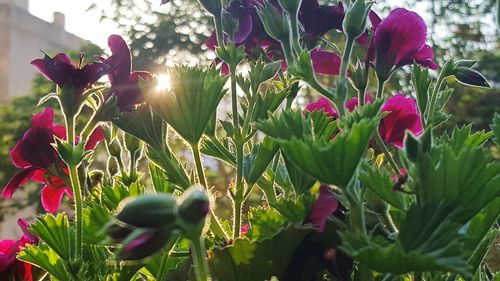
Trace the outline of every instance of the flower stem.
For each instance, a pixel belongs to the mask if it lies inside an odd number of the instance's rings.
[[[290,28],[292,32],[291,37],[292,45],[294,49],[297,54],[300,54],[301,49],[302,49],[300,45],[299,32],[298,27],[299,29],[298,20],[298,10],[291,13],[290,14]]]
[[[192,144],[191,147],[196,168],[197,173],[198,181],[205,189],[208,189],[207,183],[202,163],[201,156],[199,149],[199,144]],[[210,229],[213,234],[217,237],[222,239],[227,240],[228,238],[219,221],[213,210],[210,210],[210,214],[212,218],[210,221]]]
[[[435,88],[434,88],[431,96],[430,105],[428,111],[427,119],[426,123],[429,124],[433,121],[435,109],[437,98],[437,96],[442,85],[444,81],[444,75],[440,75],[436,84]]]
[[[382,81],[379,77],[378,80],[378,87],[376,97],[377,99],[382,98],[383,98],[384,87],[385,85],[385,81]]]
[[[384,216],[386,220],[388,225],[393,232],[398,233],[399,233],[399,231],[393,220],[389,210],[389,208],[388,206],[384,212]]]
[[[195,272],[195,276],[197,281],[211,281],[212,279],[210,275],[209,270],[208,264],[206,260],[206,250],[204,244],[203,238],[200,237],[191,241],[191,248],[193,256],[193,261]]]
[[[82,253],[82,249],[83,241],[82,243],[83,229],[83,219],[82,215],[83,211],[83,205],[82,194],[78,172],[76,165],[68,165],[69,170],[70,174],[71,185],[74,197],[75,205],[74,204],[75,220],[75,242],[73,252],[73,258],[75,261],[81,259]],[[75,144],[75,121],[74,116],[66,116],[67,136],[67,141],[71,144],[74,150]]]
[[[214,20],[216,32],[218,46],[224,50],[225,48],[225,43],[223,37],[222,20],[221,16],[215,16],[214,14]]]
[[[346,79],[347,77],[347,71],[350,61],[350,59],[352,52],[354,44],[354,39],[350,36],[347,35],[347,38],[345,47],[344,52],[342,57],[340,73],[340,79]]]

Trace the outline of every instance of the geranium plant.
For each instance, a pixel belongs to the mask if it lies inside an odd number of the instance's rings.
[[[452,77],[468,87],[489,87],[487,80],[473,68],[475,61],[454,59],[439,67],[427,42],[427,26],[419,14],[400,7],[381,19],[372,8],[374,3],[361,0],[322,6],[315,0],[245,1],[200,0],[201,5],[213,16],[215,31],[205,44],[218,55],[211,66],[178,66],[168,69],[171,87],[161,88],[156,76],[144,71],[132,71],[130,49],[120,35],[109,36],[110,56],[84,65],[83,55],[75,65],[65,53],[34,60],[32,64],[59,89],[40,101],[57,99],[64,124],[54,125],[54,109],[46,108],[33,116],[32,125],[11,151],[12,163],[20,169],[3,190],[2,197],[9,198],[30,179],[44,184],[41,198],[46,214],[40,214],[31,225],[20,219],[24,234],[18,241],[4,240],[0,242],[0,275],[3,280],[253,280],[484,280],[493,278],[482,262],[499,230],[497,224],[500,211],[500,162],[492,156],[489,148],[500,144],[500,115],[496,115],[491,132],[473,132],[468,125],[442,134],[440,128],[450,117],[442,112],[453,90],[444,86],[445,79]],[[207,176],[203,161],[210,156],[232,170],[233,180],[226,190],[231,202],[231,216],[220,216],[215,204],[218,195]],[[395,93],[383,90],[386,82],[403,67],[410,69],[411,91]],[[341,53],[332,50],[325,34],[333,28],[343,32],[345,44]],[[171,149],[172,135],[182,139],[193,160],[188,163]],[[96,170],[93,165],[98,144],[106,147],[107,169]],[[318,99],[304,106],[296,99],[307,86],[317,91]],[[74,211],[60,211],[60,202],[67,193]],[[231,105],[224,116],[221,101],[227,96]],[[328,75],[335,87],[328,88],[319,75]],[[353,47],[365,50],[362,56],[353,58]],[[376,78],[376,92],[368,87],[371,77]],[[105,75],[110,83],[97,83]]]

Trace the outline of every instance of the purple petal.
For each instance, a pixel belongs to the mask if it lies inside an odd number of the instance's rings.
[[[46,185],[42,190],[41,197],[42,205],[45,210],[50,213],[55,213],[58,209],[60,205],[63,195],[67,192],[66,188],[57,188],[50,185]]]
[[[130,50],[127,44],[123,38],[119,35],[111,35],[108,39],[108,45],[112,53],[112,55],[105,61],[110,65],[113,70],[108,76],[110,81],[111,85],[127,82],[131,71],[131,55]]]
[[[326,112],[329,117],[334,117],[332,118],[337,119],[339,116],[337,112],[336,112],[331,103],[327,98],[321,97],[316,102],[312,102],[307,105],[305,111],[309,112],[318,111],[322,111]]]
[[[251,33],[252,31],[253,23],[252,16],[249,14],[244,14],[239,17],[239,24],[238,29],[235,33],[234,36],[234,40],[236,44],[239,44],[245,41]]]
[[[314,71],[317,73],[331,75],[339,75],[340,71],[341,59],[342,58],[335,53],[319,50],[313,50],[310,55]]]
[[[74,65],[72,64],[71,59],[67,54],[59,53],[53,59],[46,55],[43,59],[32,60],[31,64],[37,68],[41,74],[51,81],[62,87],[67,83],[71,81],[71,79],[75,73],[76,69]]]
[[[308,216],[307,222],[309,222],[316,226],[318,232],[323,232],[325,224],[329,216],[334,212],[335,212],[338,206],[338,201],[334,194],[330,192],[326,186],[321,186],[319,191],[320,191],[319,197],[317,199],[311,209]]]
[[[19,172],[9,181],[4,189],[3,189],[1,197],[4,198],[12,198],[12,196],[17,189],[18,188],[26,183],[31,177],[35,171],[36,169],[32,167],[31,167],[24,169]]]

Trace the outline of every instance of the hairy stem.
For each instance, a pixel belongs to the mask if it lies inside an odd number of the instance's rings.
[[[210,275],[209,268],[206,258],[207,255],[203,239],[204,238],[200,237],[191,241],[191,245],[192,255],[195,272],[195,276],[197,281],[211,281],[212,279]]]

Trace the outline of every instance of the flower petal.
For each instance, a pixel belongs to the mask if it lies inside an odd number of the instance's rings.
[[[35,171],[35,168],[31,167],[24,169],[19,172],[9,181],[4,189],[3,189],[1,197],[4,198],[11,198],[13,194],[17,189],[18,188],[26,183],[31,177]]]
[[[41,196],[41,200],[43,208],[48,212],[51,213],[55,213],[58,209],[60,205],[63,196],[66,192],[66,188],[58,188],[48,185],[46,185],[42,190]]]
[[[329,216],[337,209],[338,205],[338,201],[334,194],[330,192],[326,186],[321,186],[319,191],[320,191],[319,197],[317,199],[311,209],[308,216],[307,221],[311,223],[317,227],[317,232],[323,232],[325,224]]]
[[[90,135],[85,146],[85,150],[93,150],[105,137],[103,128],[99,126],[94,129],[94,130]]]
[[[341,57],[335,53],[321,50],[312,50],[311,53],[311,59],[314,71],[317,73],[331,75],[339,75],[340,73]]]
[[[305,111],[309,112],[318,111],[322,111],[326,112],[329,117],[334,117],[332,118],[337,119],[339,116],[335,109],[333,107],[329,100],[323,97],[320,97],[316,102],[312,102],[307,105]]]
[[[123,38],[119,35],[114,34],[108,37],[108,45],[111,50],[112,54],[106,61],[113,69],[113,70],[108,76],[111,84],[120,83],[124,83],[128,82],[129,77],[131,70],[131,55],[130,50],[127,44]]]

